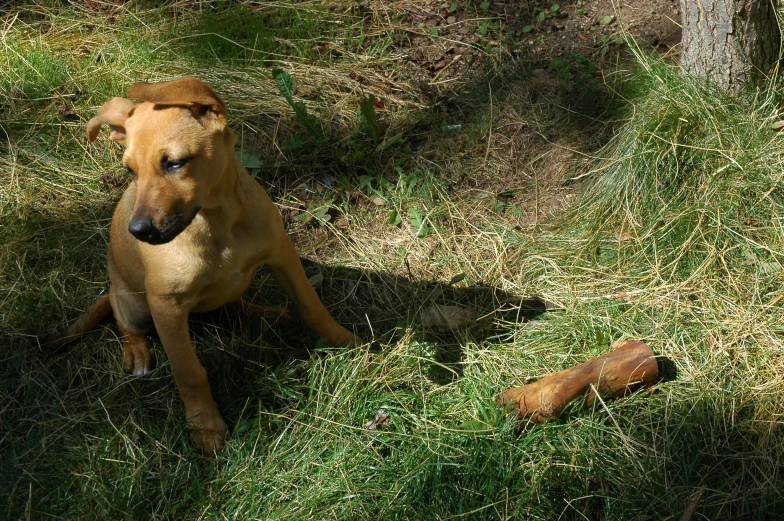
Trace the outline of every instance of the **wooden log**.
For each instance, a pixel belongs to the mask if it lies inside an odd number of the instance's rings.
[[[620,341],[613,344],[615,350],[568,369],[550,374],[535,382],[522,386],[509,389],[496,396],[496,403],[505,407],[520,418],[536,423],[557,417],[569,402],[587,392],[586,400],[589,404],[596,398],[594,389],[603,397],[622,397],[642,385],[647,387],[653,384],[658,375],[658,366],[652,349],[646,344],[640,341]]]

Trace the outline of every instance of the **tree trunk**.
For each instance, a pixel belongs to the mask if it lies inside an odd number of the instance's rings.
[[[683,72],[712,80],[731,93],[738,93],[745,85],[756,82],[770,72],[779,57],[781,38],[774,5],[779,0],[681,0],[682,16],[682,43],[681,68]]]

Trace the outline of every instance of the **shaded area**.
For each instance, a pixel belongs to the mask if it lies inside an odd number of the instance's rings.
[[[158,476],[141,475],[131,498],[117,496],[102,507],[107,517],[118,511],[141,518],[155,512],[166,517],[173,513],[156,491],[166,490],[169,497],[202,496],[207,484],[219,475],[215,458],[195,454],[184,430],[172,438],[169,428],[182,429],[182,409],[160,341],[152,334],[159,367],[150,377],[134,378],[123,374],[120,366],[121,352],[114,324],[87,334],[71,346],[55,351],[40,351],[35,341],[15,338],[13,352],[27,350],[21,366],[5,363],[8,394],[4,395],[11,408],[4,409],[5,439],[9,450],[3,451],[4,480],[14,485],[8,492],[8,512],[26,511],[26,488],[35,484],[34,507],[57,501],[51,494],[77,493],[68,488],[70,474],[85,466],[92,479],[108,487],[114,478],[112,455],[130,442],[161,466]],[[306,263],[309,276],[320,272],[327,275],[320,287],[325,303],[369,339],[369,325],[379,332],[377,356],[382,357],[389,343],[400,342],[405,329],[412,328],[436,349],[427,375],[442,384],[460,375],[463,343],[466,339],[479,342],[490,335],[501,335],[546,311],[543,300],[523,298],[487,287],[457,288],[436,282],[416,281],[390,275]],[[341,350],[317,348],[317,337],[305,330],[296,318],[271,325],[259,318],[223,308],[210,313],[191,316],[191,337],[210,378],[213,393],[236,438],[249,430],[267,437],[285,428],[289,412],[309,396],[308,358],[329,356]],[[452,334],[432,336],[417,325],[420,308],[433,301],[476,307],[485,319]],[[274,305],[285,303],[285,294],[263,273],[251,291],[254,303]],[[197,475],[173,473],[184,456]],[[109,466],[94,475],[92,458],[107,459]],[[68,515],[97,515],[74,504]],[[67,433],[52,432],[63,420],[70,426]],[[345,297],[346,283],[353,282],[353,295]],[[172,444],[164,449],[158,446],[161,437]],[[252,418],[248,420],[245,410],[250,403]],[[146,498],[150,492],[157,500],[151,504]],[[37,446],[40,439],[48,440],[45,448]],[[258,419],[259,410],[268,415]]]
[[[497,519],[500,513],[511,518],[537,519],[545,512],[559,512],[563,519],[612,519],[638,516],[651,519],[678,519],[685,509],[689,497],[702,486],[715,492],[714,499],[739,518],[775,520],[784,510],[784,496],[773,487],[767,487],[761,502],[751,501],[740,484],[748,479],[748,465],[756,462],[771,481],[780,479],[780,461],[769,450],[761,451],[757,448],[774,432],[754,422],[755,409],[762,403],[753,401],[736,410],[735,421],[730,422],[727,407],[733,402],[726,393],[704,391],[691,402],[666,405],[659,401],[644,414],[638,414],[643,398],[639,397],[613,405],[614,421],[597,406],[593,411],[583,411],[578,428],[561,430],[551,426],[541,426],[527,431],[518,438],[495,438],[458,434],[433,455],[421,473],[410,477],[407,500],[391,507],[392,511],[415,518],[470,514],[475,519]],[[546,463],[536,458],[510,461],[507,456],[524,447],[533,452],[544,445],[552,446]],[[616,458],[611,455],[614,439],[620,436],[647,441]],[[715,512],[717,505],[705,501],[697,507],[697,513]],[[678,480],[679,486],[663,491],[660,484],[665,480]],[[452,500],[455,488],[464,491],[458,502]],[[670,424],[668,417],[689,418]],[[589,427],[600,428],[586,432]]]
[[[415,280],[391,274],[320,265],[305,261],[306,273],[315,281],[325,304],[336,314],[339,322],[373,344],[368,347],[372,353],[384,354],[385,346],[396,344],[408,334],[434,347],[433,360],[428,374],[434,381],[444,384],[461,376],[465,341],[480,343],[489,340],[497,342],[509,337],[527,321],[535,319],[554,305],[538,297],[514,295],[487,285],[461,287],[436,281]],[[293,317],[270,324],[266,320],[227,310],[209,314],[222,319],[213,326],[247,338],[256,338],[263,344],[273,344],[272,350],[263,350],[264,362],[275,363],[292,357],[309,356],[317,339],[312,332],[308,335],[296,317],[296,310],[291,310]],[[476,312],[477,320],[467,319],[450,332],[423,328],[422,314],[435,306],[456,306]],[[253,303],[269,306],[280,305],[286,301],[286,296],[272,279],[267,278],[262,270],[263,285],[255,285],[245,295],[253,295]],[[238,357],[251,353],[254,358],[258,356],[258,344],[241,347]],[[195,315],[191,322],[197,331],[210,326],[198,325],[199,316]]]

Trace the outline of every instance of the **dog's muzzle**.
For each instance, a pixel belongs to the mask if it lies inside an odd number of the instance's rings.
[[[160,227],[157,227],[151,217],[146,216],[136,217],[131,220],[128,227],[129,232],[138,240],[154,245],[164,244],[170,242],[190,224],[200,209],[198,206],[193,213],[189,216],[178,215],[165,218]]]

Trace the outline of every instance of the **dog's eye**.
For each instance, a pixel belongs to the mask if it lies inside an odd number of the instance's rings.
[[[133,179],[136,179],[137,176],[134,170],[131,168],[127,166],[126,165],[126,169]]]
[[[164,157],[163,163],[163,167],[165,171],[170,173],[178,170],[184,166],[188,161],[188,159],[174,160],[169,160]]]

